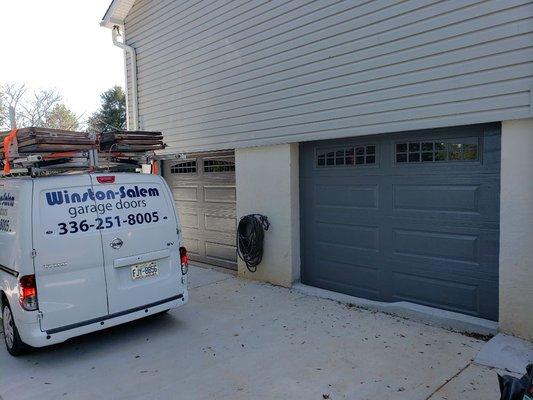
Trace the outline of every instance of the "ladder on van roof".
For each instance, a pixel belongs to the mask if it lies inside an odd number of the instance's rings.
[[[43,128],[29,127],[31,128],[14,129],[9,132],[0,133],[3,147],[0,151],[0,164],[2,168],[0,176],[14,176],[29,175],[34,176],[103,170],[111,171],[139,171],[143,165],[150,165],[152,174],[157,166],[157,161],[168,159],[182,159],[186,157],[182,154],[164,155],[159,155],[154,151],[166,148],[161,132],[133,131],[115,131],[98,134]]]

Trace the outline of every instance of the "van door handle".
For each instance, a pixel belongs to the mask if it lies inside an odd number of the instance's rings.
[[[110,243],[110,245],[113,249],[117,250],[122,247],[123,243],[123,241],[119,238],[114,238]]]

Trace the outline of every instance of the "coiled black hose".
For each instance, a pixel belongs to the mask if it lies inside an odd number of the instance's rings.
[[[260,214],[251,214],[242,217],[239,222],[238,229],[238,256],[245,262],[247,269],[251,272],[255,272],[262,259],[263,253],[263,249],[264,231],[268,231],[270,224],[267,217]]]

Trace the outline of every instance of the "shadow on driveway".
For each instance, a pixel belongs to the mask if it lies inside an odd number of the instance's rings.
[[[5,400],[46,399],[218,399],[387,399],[426,400],[441,393],[443,385],[452,378],[467,373],[483,377],[469,395],[469,399],[497,398],[497,382],[490,379],[492,372],[468,368],[484,342],[438,328],[383,314],[346,306],[336,302],[302,294],[286,289],[239,279],[223,273],[206,269],[191,268],[190,303],[166,314],[158,315],[88,335],[17,358],[10,357],[4,349],[0,349],[0,393]],[[461,387],[454,387],[455,392],[461,392]]]

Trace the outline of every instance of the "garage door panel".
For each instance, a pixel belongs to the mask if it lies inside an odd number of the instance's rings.
[[[352,295],[372,298],[376,299],[380,297],[379,278],[380,271],[376,268],[373,268],[357,264],[351,264],[322,259],[317,260],[318,271],[313,277],[315,286],[323,287],[329,289],[342,288],[344,292],[348,292]]]
[[[415,259],[407,257],[394,256],[385,258],[382,264],[383,269],[390,271],[391,274],[396,273],[406,273],[423,277],[434,277],[443,280],[450,280],[456,282],[469,282],[475,284],[484,284],[488,282],[497,282],[498,278],[491,268],[488,268],[484,265],[479,265],[475,264],[436,258],[432,259],[422,258]]]
[[[186,202],[196,202],[198,199],[198,186],[191,185],[189,186],[175,186],[171,188],[173,196],[175,201]]]
[[[234,261],[235,253],[236,250],[234,245],[231,245],[213,242],[205,241],[205,256],[215,261],[223,261],[230,262]]]
[[[185,232],[183,238],[184,244],[187,249],[188,253],[197,255],[200,254],[199,244],[199,240],[195,238],[186,236]]]
[[[393,217],[388,217],[383,220],[387,225],[400,229],[401,227],[417,229],[419,227],[424,230],[426,229],[439,231],[446,230],[455,232],[457,230],[461,232],[472,232],[472,225],[476,224],[475,231],[498,231],[498,224],[491,221],[486,222],[479,218],[477,223],[474,219],[469,219],[469,215],[465,215],[464,219],[447,217],[426,217],[415,214],[408,215],[404,214],[397,214]]]
[[[182,229],[186,230],[187,228],[192,229],[197,229],[199,226],[199,217],[198,213],[194,210],[179,208],[177,210],[180,217],[180,221],[182,226]]]
[[[501,160],[501,127],[498,125],[494,125],[485,129],[482,141],[483,149],[483,156],[482,161],[484,166],[486,170],[491,170],[499,172],[500,168]]]
[[[226,203],[235,204],[236,200],[236,191],[235,186],[206,185],[204,185],[204,201],[212,203]]]
[[[478,286],[478,312],[479,316],[492,320],[498,320],[498,304],[499,290],[498,281],[496,281],[483,283]]]
[[[451,273],[476,274],[481,277],[498,275],[499,251],[498,247],[499,235],[498,229],[486,230],[454,225],[442,226],[427,226],[421,221],[408,227],[396,221],[393,225],[388,228],[391,242],[386,255],[392,260],[418,265],[424,268],[429,268],[433,265],[445,264]]]
[[[350,293],[354,295],[364,295],[359,291],[363,289],[367,295],[369,290],[376,296],[380,289],[380,267],[383,262],[378,250],[371,248],[364,248],[359,245],[346,245],[329,241],[325,242],[318,240],[312,256],[313,262],[303,270],[310,271],[311,279],[320,278],[321,287],[327,288],[324,284],[326,282],[349,289]]]
[[[316,243],[315,254],[319,257],[326,253],[328,259],[338,262],[352,264],[359,264],[369,266],[375,266],[380,264],[381,257],[378,251],[373,249],[367,249],[360,247],[349,246],[341,244],[328,242],[323,242],[317,241]],[[313,269],[317,270],[314,266]]]
[[[453,176],[445,177],[433,176],[422,179],[418,177],[408,178],[409,177],[398,178],[392,184],[392,215],[418,219],[423,218],[437,218],[443,221],[454,220],[469,224],[487,223],[491,222],[496,225],[499,223],[499,202],[495,200],[495,193],[499,193],[499,178],[496,174],[482,176]]]
[[[395,184],[393,187],[393,206],[394,210],[422,211],[451,212],[462,212],[479,213],[479,185],[444,185],[420,184],[416,185],[412,184]]]
[[[499,124],[492,124],[338,140],[304,143],[300,148],[302,239],[302,282],[350,294],[365,293],[359,286],[373,289],[372,295],[382,301],[411,301],[497,320],[498,308],[499,222],[499,155],[500,151]],[[371,168],[352,165],[329,163],[324,148],[356,148],[358,143],[374,143],[379,154],[379,162]],[[409,156],[411,149],[417,152],[417,147],[434,150],[432,161]],[[437,144],[452,152],[445,162],[436,159]],[[462,152],[464,142],[465,151],[471,151],[477,144],[476,157],[456,159]],[[397,155],[403,152],[405,156],[397,163]],[[326,258],[330,263],[319,262],[317,258]],[[370,267],[375,274],[367,273]]]
[[[220,232],[224,232],[230,234],[234,239],[236,232],[236,220],[235,216],[206,213],[204,215],[204,219],[205,229],[208,231]]]
[[[318,222],[317,225],[317,242],[320,244],[339,245],[355,249],[370,250],[378,251],[379,245],[379,228],[368,226],[327,223]]]
[[[186,160],[173,162],[165,162],[164,169],[164,175],[173,193],[176,206],[181,221],[185,244],[192,260],[229,268],[236,269],[237,254],[236,249],[236,208],[234,160],[233,152],[214,152],[207,154],[194,154],[188,155]]]
[[[352,208],[375,209],[378,207],[378,185],[346,184],[339,183],[337,184],[317,184],[315,187],[315,197],[317,206],[328,207],[343,207]]]
[[[452,233],[437,232],[425,230],[412,230],[398,229],[393,231],[393,246],[395,255],[436,258],[452,261],[462,261],[479,264],[479,237],[476,235],[463,235]]]
[[[377,219],[381,219],[380,211],[378,209],[365,211],[358,209],[344,209],[324,207],[315,207],[315,215],[312,215],[310,223],[319,224],[323,223],[343,225],[346,224],[354,224],[362,227],[367,226],[376,226]]]
[[[222,254],[226,254],[226,249],[231,248],[232,255],[229,259],[233,259],[235,256],[236,247],[235,238],[228,235],[221,236],[211,235],[203,236],[202,240],[206,256],[218,258],[218,253]],[[225,255],[219,257],[223,259],[227,259]],[[212,251],[207,251],[208,247]]]
[[[317,224],[324,223],[345,225],[343,224],[350,224],[362,226],[376,226],[376,221],[385,217],[382,210],[384,208],[370,208],[330,206],[321,205],[317,205],[312,208],[312,212],[308,215],[311,220],[309,222]]]
[[[434,277],[420,276],[395,272],[393,278],[393,301],[409,301],[437,307],[446,307],[451,310],[474,315],[478,315],[478,285],[439,279]],[[416,292],[416,296],[412,295]]]

